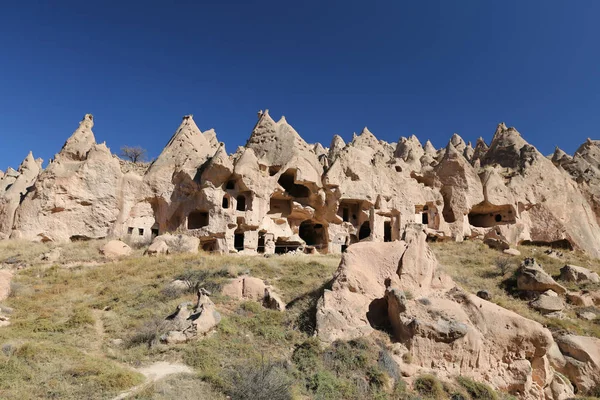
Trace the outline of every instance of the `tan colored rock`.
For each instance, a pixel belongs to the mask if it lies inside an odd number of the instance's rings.
[[[600,339],[596,338],[572,335],[564,335],[555,339],[566,360],[566,364],[561,372],[565,374],[576,387],[580,391],[585,392],[600,385]]]
[[[530,303],[530,306],[544,314],[554,313],[555,312],[562,311],[565,307],[564,300],[551,290],[548,290],[540,295],[538,298]]]
[[[265,289],[263,303],[263,307],[271,309],[278,311],[285,311],[286,305],[281,299],[279,295],[275,293],[272,287],[266,287]]]
[[[508,255],[515,256],[520,256],[521,254],[521,253],[518,249],[510,248],[508,249],[503,250],[503,253]]]
[[[150,245],[146,251],[146,254],[150,256],[155,256],[161,254],[168,254],[169,251],[169,247],[166,242],[167,241],[161,240],[157,241],[155,241]]]
[[[550,332],[539,324],[454,287],[452,280],[439,272],[437,263],[425,241],[425,234],[410,228],[406,233],[407,241],[387,243],[358,243],[347,250],[335,275],[331,290],[326,290],[317,307],[317,330],[319,338],[324,341],[347,340],[367,335],[381,324],[391,323],[395,339],[406,346],[421,371],[435,371],[442,378],[460,374],[491,383],[494,387],[501,388],[531,399],[543,397],[543,390],[553,383],[552,369],[546,355],[554,343]]]
[[[114,259],[127,256],[132,253],[132,249],[125,243],[119,240],[112,240],[107,243],[100,249],[100,253],[106,257],[110,259]]]
[[[533,258],[526,258],[517,271],[517,286],[519,290],[539,292],[544,292],[548,290],[551,290],[559,294],[565,294],[566,290],[563,286],[559,285],[551,276],[547,274],[539,264]]]
[[[58,262],[61,256],[61,249],[59,248],[54,248],[48,252],[43,254],[41,257],[42,261],[53,262]]]
[[[13,274],[10,270],[4,269],[0,269],[0,301],[5,300],[9,295],[11,291],[11,282],[13,275]]]
[[[169,253],[189,253],[194,254],[198,253],[199,249],[200,241],[198,238],[186,235],[181,234],[173,235],[169,234],[165,234],[156,237],[152,244],[155,249],[164,249],[165,247],[158,243],[164,243],[166,247]]]
[[[570,282],[583,283],[589,282],[594,283],[600,283],[600,277],[597,273],[585,268],[573,265],[566,265],[560,269],[560,273],[561,271],[560,279],[566,281]]]

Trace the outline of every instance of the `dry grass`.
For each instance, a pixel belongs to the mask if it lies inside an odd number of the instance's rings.
[[[386,392],[394,373],[381,358],[379,345],[372,341],[353,345],[339,344],[325,349],[312,343],[316,302],[339,264],[339,256],[292,256],[258,257],[220,256],[207,254],[166,256],[153,258],[142,257],[139,249],[128,259],[105,263],[97,250],[104,242],[80,242],[63,245],[61,260],[54,264],[42,263],[39,257],[54,245],[6,241],[0,243],[0,263],[9,258],[26,265],[14,279],[15,293],[1,305],[13,308],[10,327],[0,328],[0,396],[4,399],[54,398],[69,399],[108,399],[143,380],[134,368],[157,361],[182,362],[192,367],[198,375],[177,375],[151,385],[135,396],[140,399],[193,398],[224,398],[222,393],[231,393],[232,373],[250,365],[260,365],[264,362],[288,366],[281,370],[293,381],[293,393],[302,398],[408,398],[412,396],[398,380],[395,385],[396,395]],[[206,287],[217,288],[229,279],[242,273],[249,273],[275,286],[288,306],[285,313],[264,309],[255,302],[238,302],[216,293],[211,296],[223,318],[214,333],[200,341],[173,346],[162,346],[155,338],[162,328],[160,323],[182,302],[196,299],[192,292],[165,289],[174,278],[185,276]],[[499,253],[475,242],[431,244],[445,268],[461,286],[472,292],[485,289],[492,293],[494,302],[551,326],[554,322],[529,309],[525,302],[509,295],[502,287],[522,258],[513,258],[515,264],[501,277],[494,262]],[[566,261],[553,260],[533,248],[520,248],[524,258],[537,251],[536,258],[554,275]],[[579,320],[576,325],[565,321],[561,327],[581,333],[597,333],[597,324]],[[598,270],[598,264],[577,254],[566,254],[565,259],[578,265]],[[115,344],[115,339],[121,339],[123,344]],[[359,366],[351,363],[363,359]]]
[[[506,269],[503,275],[498,265],[498,259],[506,260],[505,256],[496,250],[491,249],[479,241],[465,241],[458,243],[450,242],[430,244],[443,269],[464,289],[472,293],[476,293],[480,290],[487,290],[492,296],[492,302],[526,317],[541,323],[553,330],[566,330],[581,335],[588,335],[600,337],[600,325],[591,321],[578,319],[574,310],[570,310],[565,313],[570,319],[561,320],[544,316],[530,308],[527,301],[520,299],[515,294],[511,295],[514,274],[523,259],[527,257],[533,257],[543,266],[544,270],[556,279],[560,273],[560,268],[567,264],[574,264],[600,272],[600,262],[590,258],[581,253],[565,251],[562,259],[555,259],[543,253],[546,248],[530,246],[518,246],[521,256],[512,256],[508,258],[509,266],[503,265]],[[578,286],[574,284],[567,284],[559,282],[572,290],[576,290]],[[581,287],[593,288],[589,285]]]

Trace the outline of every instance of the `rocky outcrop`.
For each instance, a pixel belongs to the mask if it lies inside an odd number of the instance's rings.
[[[583,250],[594,256],[600,256],[600,213],[599,142],[589,140],[571,157],[557,150],[551,160],[543,156],[514,129],[500,123],[489,146],[480,138],[474,147],[455,133],[445,148],[438,151],[428,140],[423,146],[415,135],[390,143],[380,140],[366,127],[348,143],[335,135],[328,149],[320,144],[308,144],[283,116],[276,122],[267,111],[262,111],[247,143],[229,155],[213,129],[201,131],[191,115],[185,117],[157,159],[149,165],[126,162],[115,157],[105,145],[97,143],[93,133],[93,117],[88,114],[45,170],[41,170],[41,162],[29,155],[17,172],[9,168],[0,176],[0,236],[45,241],[61,241],[100,238],[118,238],[135,245],[151,243],[155,236],[171,233],[196,237],[203,251],[244,254],[302,252],[341,253],[348,245],[361,241],[399,241],[405,226],[417,222],[425,227],[430,238],[460,240],[495,236],[503,238],[501,248],[528,243]]]
[[[564,281],[570,282],[581,283],[600,283],[600,276],[596,273],[588,269],[582,267],[571,265],[566,265],[560,269],[560,279]]]
[[[495,386],[527,399],[550,398],[565,398],[574,393],[568,383],[555,373],[553,366],[562,355],[559,349],[557,354],[552,353],[557,347],[550,332],[538,323],[527,319],[456,287],[453,281],[441,272],[435,258],[426,244],[426,234],[417,227],[408,227],[404,241],[389,243],[360,243],[349,248],[334,276],[331,290],[325,291],[317,306],[317,337],[326,342],[353,339],[367,335],[377,329],[387,330],[412,355],[413,365],[408,366],[398,357],[393,358],[406,371],[417,369],[419,373],[435,372],[440,378],[461,375],[488,382]],[[593,380],[591,362],[580,375]]]
[[[555,281],[551,276],[547,274],[539,264],[532,257],[524,260],[517,271],[517,287],[519,290],[536,292],[544,292],[548,290],[554,291],[555,293],[562,294],[566,293],[566,289]]]

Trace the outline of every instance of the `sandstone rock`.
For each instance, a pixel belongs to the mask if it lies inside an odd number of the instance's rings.
[[[563,294],[566,293],[566,289],[560,285],[549,275],[541,267],[533,258],[526,258],[517,271],[517,286],[519,290],[539,292],[544,292],[548,290],[551,290],[559,294]]]
[[[159,243],[164,243],[169,253],[189,253],[194,254],[198,253],[199,249],[200,241],[198,238],[181,234],[173,235],[169,234],[165,234],[156,237],[153,242],[151,246],[154,245],[154,249],[164,249],[165,247]]]
[[[44,253],[41,257],[42,261],[52,262],[56,262],[60,259],[61,255],[61,249],[59,248],[55,248],[50,251],[46,253]]]
[[[551,385],[553,378],[546,354],[554,343],[550,332],[537,323],[458,289],[449,278],[439,272],[437,262],[425,242],[425,233],[409,229],[405,235],[406,241],[387,243],[361,243],[351,246],[344,255],[334,278],[331,290],[326,290],[317,307],[317,330],[319,338],[324,341],[347,340],[367,335],[380,326],[391,324],[395,339],[409,348],[413,359],[423,371],[432,367],[441,378],[459,374],[486,381],[498,388],[520,393],[526,398],[543,398],[543,389]],[[419,294],[420,298],[415,301],[406,296],[408,292]],[[493,369],[494,373],[483,376],[482,371]],[[510,366],[502,360],[511,360]]]
[[[130,255],[132,253],[132,249],[125,243],[119,240],[112,240],[107,243],[100,249],[100,253],[106,257],[110,259],[114,259]]]
[[[13,276],[12,272],[6,269],[0,269],[0,301],[6,299],[9,295],[11,291],[11,281]]]
[[[578,292],[571,292],[567,293],[567,300],[572,304],[577,306],[581,306],[588,307],[596,305],[596,306],[600,306],[600,291],[589,291],[585,290]]]
[[[547,314],[563,310],[565,307],[564,300],[551,290],[548,290],[540,295],[537,299],[530,303],[531,307],[539,311],[543,314]]]
[[[521,254],[522,253],[518,250],[513,248],[511,248],[503,250],[503,253],[506,254],[514,256],[520,256]]]
[[[157,159],[150,166],[128,163],[115,157],[105,145],[97,143],[92,131],[94,119],[89,113],[44,171],[39,160],[28,154],[18,171],[10,168],[0,176],[0,235],[29,240],[62,242],[81,239],[118,238],[136,245],[149,245],[155,236],[178,232],[198,239],[204,251],[222,253],[339,253],[358,241],[382,242],[400,240],[404,228],[418,222],[432,238],[461,240],[482,237],[495,247],[504,249],[524,243],[583,250],[592,256],[600,257],[600,141],[585,141],[572,158],[558,149],[550,161],[527,142],[516,129],[499,124],[489,147],[481,137],[474,148],[455,133],[445,148],[437,151],[429,141],[423,147],[415,135],[392,144],[378,139],[366,127],[348,143],[335,135],[328,151],[321,144],[307,144],[284,117],[276,122],[267,111],[261,112],[247,144],[229,155],[213,129],[201,131],[191,115],[185,117]]]
[[[221,294],[236,299],[247,299],[262,302],[265,296],[265,292],[267,288],[263,280],[253,277],[247,276],[243,276],[232,280],[221,288]]]
[[[561,372],[565,374],[576,387],[580,391],[585,392],[595,387],[600,384],[600,339],[596,338],[572,335],[564,335],[555,339],[566,360],[566,364]]]
[[[592,321],[598,318],[598,316],[596,313],[589,311],[578,311],[577,314],[578,317],[585,320]]]
[[[270,287],[266,287],[265,289],[263,303],[263,307],[279,311],[285,311],[286,305],[281,299],[279,295],[272,290],[274,289]]]
[[[5,327],[10,325],[10,319],[8,316],[0,315],[0,327]]]
[[[194,306],[191,302],[185,302],[180,304],[175,312],[167,318],[173,328],[160,338],[161,342],[171,344],[183,343],[193,339],[200,339],[210,332],[221,320],[221,316],[214,304],[210,299],[208,293],[204,288],[198,289],[198,299]]]
[[[485,300],[490,301],[492,297],[490,293],[486,290],[481,290],[477,292],[477,296],[482,299]]]
[[[560,273],[561,271],[560,279],[566,281],[570,282],[583,283],[587,282],[596,283],[600,283],[600,276],[596,273],[585,268],[577,266],[571,265],[566,265],[560,269]]]
[[[154,241],[148,248],[145,253],[150,256],[155,256],[161,254],[168,254],[169,252],[169,248],[165,240],[159,240],[158,241]]]

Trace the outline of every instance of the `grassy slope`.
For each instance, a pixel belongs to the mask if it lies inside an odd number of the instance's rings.
[[[174,376],[148,387],[134,398],[144,399],[181,398],[192,390],[198,398],[221,398],[219,393],[243,384],[234,374],[249,366],[277,365],[291,381],[296,398],[343,399],[377,398],[381,399],[410,398],[402,384],[392,389],[389,377],[398,373],[385,362],[385,334],[366,340],[322,349],[312,338],[316,300],[338,266],[339,258],[331,256],[246,257],[201,255],[143,258],[139,250],[133,258],[91,267],[87,263],[101,260],[97,253],[99,242],[76,243],[65,246],[60,264],[49,266],[38,261],[39,255],[49,249],[48,245],[0,241],[0,261],[14,256],[30,265],[20,271],[14,282],[14,294],[2,304],[14,308],[11,327],[0,328],[0,398],[13,399],[55,398],[66,399],[110,399],[120,392],[140,383],[143,379],[133,368],[156,361],[184,362],[194,368],[198,377]],[[528,309],[525,302],[509,296],[497,286],[507,277],[499,277],[493,263],[498,254],[472,241],[460,244],[436,244],[432,247],[446,269],[466,290],[475,291],[484,288],[492,292],[495,302],[551,326],[556,323]],[[214,291],[212,298],[224,318],[216,331],[201,341],[168,347],[158,343],[157,338],[164,330],[163,321],[181,302],[195,299],[193,293],[169,290],[167,284],[181,275],[200,281]],[[278,288],[284,301],[292,304],[286,313],[266,310],[254,303],[240,303],[217,294],[218,287],[229,278],[245,272],[264,279]],[[598,334],[598,324],[559,322],[560,327],[581,333]],[[546,269],[553,274],[565,263],[538,256]],[[598,265],[574,255],[579,265],[598,269]],[[123,344],[115,344],[113,339],[123,339]],[[524,248],[524,256],[534,249]]]

